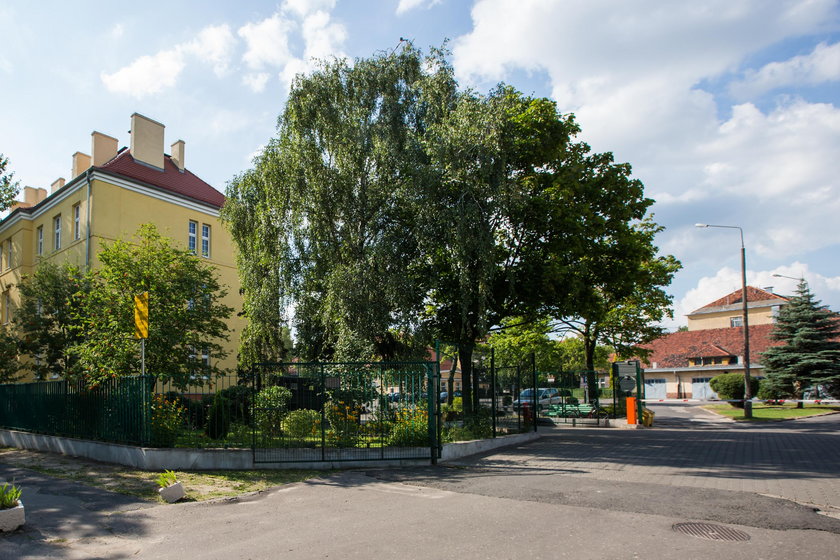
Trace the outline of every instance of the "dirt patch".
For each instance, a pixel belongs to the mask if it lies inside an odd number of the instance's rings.
[[[155,502],[163,502],[158,496],[156,479],[160,473],[140,470],[124,466],[46,452],[0,447],[0,463],[29,469],[58,478],[66,479]],[[325,471],[299,470],[260,471],[176,471],[177,477],[186,489],[188,501],[202,501],[215,498],[230,497],[263,490],[324,475]]]

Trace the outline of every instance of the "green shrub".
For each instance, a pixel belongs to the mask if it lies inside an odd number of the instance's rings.
[[[244,385],[235,385],[221,390],[220,394],[227,400],[230,410],[231,421],[235,423],[250,424],[251,418],[250,416],[251,402],[254,392],[252,387]]]
[[[320,428],[321,418],[320,412],[314,410],[304,409],[299,409],[289,413],[283,423],[284,430],[291,438],[302,440],[318,434]]]
[[[254,409],[255,421],[257,428],[263,432],[263,434],[271,436],[279,436],[282,432],[283,420],[288,412],[288,406],[293,394],[288,388],[281,386],[271,386],[262,390],[254,396]]]
[[[361,409],[359,406],[343,401],[328,401],[325,405],[325,415],[330,425],[331,429],[329,435],[330,443],[339,447],[350,447],[355,446],[359,439],[360,433],[360,423]]]
[[[157,447],[174,447],[176,441],[179,433],[183,426],[185,420],[186,410],[179,404],[181,399],[173,400],[168,400],[162,395],[157,394],[153,396],[152,405],[151,432],[151,445]]]
[[[716,376],[710,380],[710,386],[721,399],[726,400],[732,400],[743,399],[745,394],[744,389],[744,375],[739,373],[728,373]],[[756,394],[758,390],[759,381],[754,377],[750,379],[752,394]],[[743,401],[739,402],[732,402],[731,405],[740,408],[744,407]]]
[[[387,441],[388,445],[402,447],[425,446],[429,445],[429,436],[428,415],[425,409],[417,407],[418,408],[408,408],[398,411],[397,415],[397,419],[389,436]]]
[[[218,392],[217,392],[208,411],[207,424],[204,432],[212,439],[222,439],[226,437],[230,430],[231,423],[229,402]]]
[[[4,483],[0,489],[0,509],[9,509],[17,506],[22,493],[21,490],[12,484]]]
[[[767,378],[759,380],[759,388],[756,396],[762,400],[779,400],[784,399],[790,396],[790,393],[772,382],[772,380]]]

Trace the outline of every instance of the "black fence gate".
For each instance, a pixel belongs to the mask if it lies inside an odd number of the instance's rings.
[[[436,418],[440,385],[436,362],[268,363],[256,364],[253,369],[252,442],[254,463],[391,460],[396,459],[437,459],[438,451]]]

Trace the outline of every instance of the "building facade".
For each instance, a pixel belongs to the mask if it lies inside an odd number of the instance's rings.
[[[645,361],[645,391],[647,399],[684,398],[707,399],[716,397],[708,384],[711,378],[724,373],[744,373],[744,343],[742,290],[737,290],[688,314],[688,330],[667,334],[646,346],[652,351]],[[789,302],[787,298],[762,289],[747,286],[747,295],[750,349],[750,367],[752,377],[763,377],[761,354],[772,345],[778,344],[769,338],[779,308]]]
[[[135,112],[131,117],[130,146],[120,149],[117,139],[99,132],[91,133],[91,155],[80,152],[73,154],[70,181],[60,178],[52,184],[50,192],[42,188],[25,187],[23,198],[0,223],[0,322],[9,324],[20,301],[17,286],[24,276],[33,272],[41,260],[74,264],[84,271],[98,267],[98,255],[103,245],[118,239],[130,239],[142,224],[153,223],[161,233],[193,252],[216,269],[221,283],[229,290],[224,303],[235,310],[229,322],[228,357],[217,365],[223,368],[235,368],[236,354],[244,319],[236,314],[242,307],[233,242],[218,218],[225,197],[185,167],[185,141],[179,140],[172,144],[170,155],[164,152],[164,125]]]

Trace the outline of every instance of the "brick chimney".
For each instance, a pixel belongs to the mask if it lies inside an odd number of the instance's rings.
[[[183,140],[179,140],[171,145],[171,158],[172,162],[176,165],[180,172],[184,173],[185,167],[184,159],[185,149],[185,143]]]
[[[73,178],[78,176],[88,169],[91,165],[91,158],[89,155],[79,152],[75,152],[72,157],[72,167],[71,174]]]
[[[50,194],[54,193],[65,185],[65,180],[63,177],[59,177],[58,179],[54,181],[51,185],[51,189]]]
[[[112,159],[117,155],[118,147],[118,140],[112,137],[96,131],[91,133],[91,142],[92,166],[100,166]]]
[[[162,171],[164,167],[164,125],[135,112],[131,117],[131,129],[130,152],[135,160],[156,168]]]

